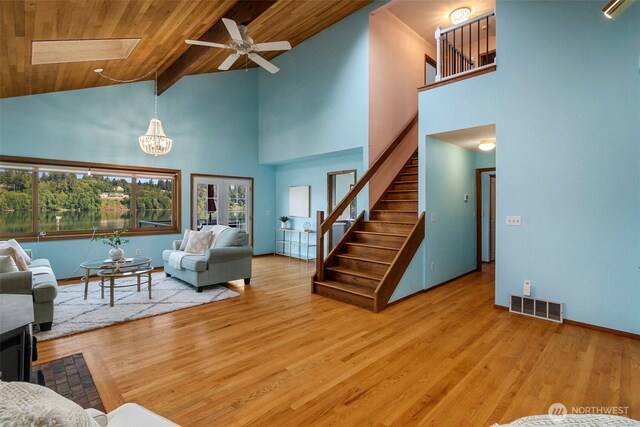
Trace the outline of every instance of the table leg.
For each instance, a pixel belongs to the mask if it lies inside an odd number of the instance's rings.
[[[86,272],[84,279],[85,283],[84,294],[84,300],[87,300],[88,294],[88,289],[89,277],[90,269],[87,269]]]
[[[139,273],[137,276],[137,292],[140,292],[141,288],[141,276]]]
[[[110,306],[113,307],[114,305],[114,284],[115,280],[114,277],[111,277],[110,280]]]
[[[148,285],[149,299],[151,299],[152,298],[151,293],[152,284],[151,279],[151,272],[149,272],[148,275]]]
[[[102,277],[101,280],[101,299],[104,299],[104,277]]]

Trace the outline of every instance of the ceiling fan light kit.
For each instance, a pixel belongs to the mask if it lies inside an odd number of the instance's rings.
[[[184,40],[188,44],[224,49],[235,50],[236,52],[229,55],[218,68],[220,70],[229,70],[234,63],[243,55],[272,74],[278,72],[279,68],[255,52],[277,51],[290,50],[292,45],[287,41],[283,41],[260,43],[255,44],[253,40],[247,33],[247,27],[242,25],[238,26],[235,21],[222,17],[222,21],[230,35],[231,39],[230,44],[225,44],[195,40]]]

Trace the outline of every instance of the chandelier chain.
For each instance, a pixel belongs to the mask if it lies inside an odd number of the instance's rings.
[[[156,65],[155,70],[155,79],[154,98],[154,106],[155,116],[153,117],[157,118],[158,116],[157,109],[158,111],[158,96],[157,94],[158,86],[157,67]]]
[[[156,73],[156,80],[157,78],[157,66],[153,66],[155,67],[141,77],[140,77],[129,80],[122,80],[110,77],[104,74],[102,69],[95,69],[94,72],[107,79],[118,83],[127,83],[136,82],[141,80],[147,77],[155,71]]]

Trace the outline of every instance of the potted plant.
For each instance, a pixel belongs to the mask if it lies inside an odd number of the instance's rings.
[[[127,229],[116,229],[111,233],[103,234],[93,237],[92,240],[100,239],[103,243],[108,245],[113,248],[109,251],[109,256],[111,260],[116,261],[121,260],[124,256],[124,251],[120,247],[121,245],[129,242],[129,239],[122,239],[122,235],[128,231]]]
[[[287,224],[286,224],[290,219],[290,218],[286,216],[283,216],[279,217],[279,219],[281,222],[281,229],[285,229],[287,228]]]

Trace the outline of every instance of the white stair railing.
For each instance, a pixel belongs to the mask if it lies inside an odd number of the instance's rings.
[[[493,66],[496,61],[495,38],[495,10],[463,22],[443,29],[438,27],[435,32],[437,52],[436,82],[449,79]]]

